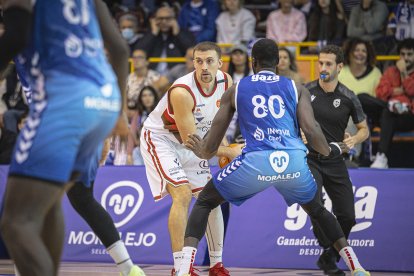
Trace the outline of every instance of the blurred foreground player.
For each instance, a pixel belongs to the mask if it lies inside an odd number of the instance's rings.
[[[22,275],[57,275],[63,240],[64,225],[61,204],[62,195],[70,188],[77,176],[87,174],[88,165],[98,146],[105,138],[116,124],[115,132],[123,135],[127,133],[127,127],[125,119],[119,116],[123,110],[123,99],[124,84],[128,71],[127,63],[128,50],[102,1],[54,1],[38,0],[33,5],[31,0],[5,0],[3,3],[5,32],[0,38],[0,70],[4,68],[13,57],[20,53],[33,91],[33,101],[28,120],[18,139],[9,171],[9,175],[5,197],[4,213],[1,222],[1,231],[8,250],[18,269]],[[107,62],[104,54],[102,36],[110,56],[116,76]],[[120,80],[117,86],[116,77]]]

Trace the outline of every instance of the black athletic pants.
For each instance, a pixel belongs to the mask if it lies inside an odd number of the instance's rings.
[[[333,159],[320,159],[312,157],[308,157],[308,164],[318,186],[319,199],[323,202],[322,197],[322,187],[324,187],[332,202],[332,206],[333,212],[336,216],[346,238],[348,238],[352,228],[356,224],[355,217],[354,198],[352,186],[345,163],[342,157],[340,157]],[[312,221],[314,233],[320,245],[325,249],[331,246],[334,241],[329,240],[323,233],[313,219]]]

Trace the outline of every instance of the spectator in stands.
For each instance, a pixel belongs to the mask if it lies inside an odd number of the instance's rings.
[[[275,11],[271,12],[268,16],[266,23],[266,38],[273,39],[278,43],[287,42],[302,42],[306,38],[307,34],[306,20],[304,14],[300,11],[293,7],[293,0],[279,0],[280,8]]]
[[[177,64],[164,75],[162,75],[156,84],[157,84],[158,88],[161,93],[162,94],[167,91],[167,90],[175,80],[193,71],[194,71],[193,52],[194,49],[195,48],[191,47],[187,49],[185,57],[185,63]]]
[[[313,1],[311,0],[294,0],[294,6],[299,10],[304,13],[305,17],[308,18],[313,7]]]
[[[348,40],[344,49],[345,55],[345,64],[338,77],[339,81],[356,94],[360,101],[363,109],[367,117],[367,121],[370,129],[379,125],[379,119],[385,104],[382,100],[376,98],[375,90],[381,78],[381,72],[375,65],[375,52],[371,43],[358,38]],[[352,158],[358,159],[360,165],[370,165],[372,155],[371,148],[371,142],[369,138],[360,145],[356,145]],[[358,130],[350,119],[346,132],[353,134]]]
[[[318,41],[320,46],[323,47],[328,44],[332,44],[341,45],[345,35],[346,24],[344,20],[340,15],[337,8],[335,0],[318,0],[318,4],[316,4],[310,15],[308,23],[308,40],[313,41]]]
[[[247,45],[247,43],[255,38],[255,33],[256,19],[252,13],[248,10],[242,7],[243,0],[224,0],[224,6],[226,10],[221,12],[216,21],[217,37],[217,43],[226,43],[241,44]]]
[[[197,43],[205,41],[210,41],[214,42],[216,39],[216,33],[215,22],[220,12],[220,8],[215,0],[187,0],[182,7],[179,16],[178,20],[179,24],[182,29],[190,31],[194,36]]]
[[[375,65],[375,51],[372,45],[372,43],[358,38],[352,38],[346,42],[344,49],[345,55],[345,65],[339,75],[339,81],[345,85],[357,95],[366,94],[372,97],[376,97],[375,90],[381,78],[381,72]]]
[[[134,71],[129,74],[127,81],[127,102],[129,109],[134,108],[137,101],[139,97],[140,92],[144,86],[152,85],[157,82],[160,78],[160,74],[156,71],[149,69],[149,63],[147,55],[144,50],[135,50],[132,55]]]
[[[243,78],[249,75],[252,75],[253,73],[252,69],[250,68],[250,64],[248,52],[247,48],[243,44],[240,44],[233,46],[230,52],[230,56],[229,65],[227,72],[232,77],[234,85]],[[233,143],[240,134],[241,136],[240,130],[238,126],[238,115],[236,111],[228,128],[226,132],[226,136],[228,143]]]
[[[26,110],[19,118],[16,126],[17,132],[11,131],[1,126],[0,127],[0,164],[10,164],[11,159],[15,143],[16,143],[17,138],[18,134],[23,127],[25,123],[27,116],[28,112]]]
[[[137,49],[137,45],[139,40],[143,36],[139,31],[139,26],[138,19],[135,15],[131,13],[127,13],[119,17],[118,22],[121,33],[123,37],[127,42],[130,48],[130,53],[133,53],[134,50]]]
[[[158,93],[154,87],[150,86],[144,86],[141,91],[137,102],[136,111],[133,116],[130,127],[130,133],[128,137],[128,148],[127,146],[128,158],[132,158],[132,164],[137,165],[144,165],[140,151],[139,145],[139,139],[142,127],[144,122],[148,116],[158,103],[159,99]]]
[[[156,12],[155,17],[150,19],[151,31],[147,32],[142,39],[139,40],[138,47],[146,52],[149,57],[181,57],[185,55],[186,51],[189,47],[193,46],[195,42],[192,34],[185,30],[181,30],[175,17],[175,13],[172,8],[164,6],[159,8]],[[161,62],[159,63],[150,64],[149,68],[156,70],[161,74],[165,74],[168,70],[178,63],[169,63]]]
[[[22,85],[18,78],[15,66],[14,64],[11,71],[6,78],[6,92],[2,98],[7,106],[7,110],[3,114],[3,124],[5,128],[16,133],[18,133],[17,125],[20,117],[28,110],[28,105],[25,93],[24,93]]]
[[[295,81],[295,83],[299,84],[303,84],[304,80],[298,73],[296,62],[293,53],[286,48],[284,47],[280,47],[279,50],[279,63],[277,67],[277,71],[279,75],[287,77]]]
[[[248,49],[242,44],[238,44],[234,46],[233,46],[230,52],[230,57],[228,70],[227,71],[232,78],[234,83],[238,82],[241,79],[246,76],[253,74],[253,72],[250,66],[248,51]]]
[[[379,0],[361,0],[360,5],[353,7],[351,11],[350,18],[348,23],[347,32],[348,37],[357,37],[367,41],[372,41],[376,39],[382,38],[384,35],[385,26],[388,15],[389,14],[388,9],[385,3]]]
[[[346,24],[347,23],[349,22],[349,18],[352,8],[360,4],[361,0],[335,0],[338,10],[341,15],[341,18],[345,20]]]
[[[4,112],[6,112],[8,108],[8,107],[5,100],[3,98],[4,96],[7,92],[7,78],[8,76],[13,70],[14,65],[12,65],[10,64],[6,69],[1,72],[0,73],[0,127],[2,127],[3,126],[2,119]]]
[[[410,38],[404,40],[399,44],[398,49],[401,58],[396,62],[396,66],[390,67],[385,71],[376,90],[377,97],[388,103],[388,109],[384,109],[380,121],[380,125],[381,129],[378,150],[375,160],[371,165],[372,168],[388,168],[388,158],[387,158],[392,141],[393,136],[395,131],[407,131],[414,130],[414,39]]]
[[[414,38],[414,0],[406,0],[400,2],[391,13],[389,17],[389,22],[387,28],[387,35],[393,35],[397,41],[401,41],[407,38]]]

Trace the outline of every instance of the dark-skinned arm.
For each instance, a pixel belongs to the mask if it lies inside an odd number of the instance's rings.
[[[331,143],[332,147],[328,144],[324,135],[317,121],[315,120],[310,98],[310,92],[306,88],[301,85],[297,85],[298,89],[298,98],[297,115],[300,126],[305,135],[308,142],[311,147],[320,153],[325,156],[334,155],[338,155],[345,151],[349,150],[344,143]]]
[[[101,0],[95,0],[96,11],[105,48],[108,50],[109,56],[109,60],[115,73],[117,77],[120,90],[122,98],[123,108],[125,107],[126,98],[125,94],[126,90],[126,83],[128,75],[128,68],[129,48],[126,42],[121,35],[113,20],[105,3]]]
[[[108,50],[109,60],[116,75],[121,95],[121,109],[120,116],[113,130],[113,135],[120,135],[122,139],[126,139],[129,132],[128,129],[128,125],[126,116],[124,112],[126,109],[126,84],[128,73],[128,68],[129,48],[112,19],[106,4],[101,0],[95,0],[96,11],[105,48]]]
[[[189,148],[199,157],[203,159],[209,159],[216,155],[218,149],[222,141],[228,127],[233,117],[235,110],[234,97],[235,91],[235,87],[233,84],[223,95],[221,99],[220,108],[214,118],[212,124],[211,128],[202,141],[198,135],[189,135],[185,145]]]
[[[13,57],[20,53],[27,45],[29,39],[32,17],[32,6],[30,0],[7,0],[2,2],[4,11],[3,17],[4,19],[4,26],[5,30],[3,34],[0,38],[0,71],[5,69]]]

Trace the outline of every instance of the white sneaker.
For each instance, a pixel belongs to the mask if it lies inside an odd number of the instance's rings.
[[[381,153],[377,152],[374,162],[372,163],[370,167],[373,168],[379,169],[383,169],[388,168],[388,160],[384,153]]]

